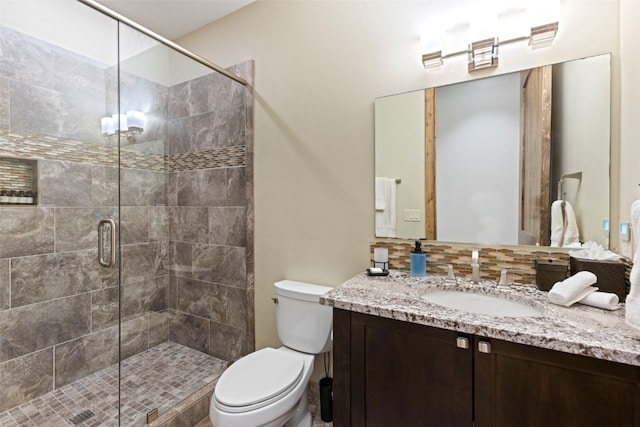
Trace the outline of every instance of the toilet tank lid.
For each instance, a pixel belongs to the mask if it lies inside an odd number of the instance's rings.
[[[306,301],[318,302],[321,295],[323,295],[333,289],[333,288],[325,286],[297,281],[287,280],[282,280],[274,284],[276,290],[276,294],[279,295]]]

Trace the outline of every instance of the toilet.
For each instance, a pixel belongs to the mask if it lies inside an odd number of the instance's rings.
[[[319,297],[333,288],[324,286],[288,280],[275,282],[276,324],[279,339],[284,345],[277,349],[268,347],[244,356],[231,365],[220,377],[215,387],[210,406],[210,419],[214,427],[255,427],[259,426],[278,427],[310,427],[313,421],[308,407],[307,386],[313,370],[315,355],[330,351],[332,347],[332,307],[319,305]]]

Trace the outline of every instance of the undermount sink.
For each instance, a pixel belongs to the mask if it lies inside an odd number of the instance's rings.
[[[425,301],[450,308],[478,314],[497,316],[516,317],[530,317],[542,315],[542,310],[527,304],[492,295],[480,294],[470,292],[466,292],[447,290],[435,290],[427,292],[420,297]]]

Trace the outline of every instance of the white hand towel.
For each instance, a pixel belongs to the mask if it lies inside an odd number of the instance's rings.
[[[396,237],[396,184],[395,179],[380,177],[376,177],[375,181],[376,187],[376,200],[379,193],[381,200],[384,200],[384,209],[380,210],[376,209],[375,214],[375,219],[376,237]]]
[[[617,310],[619,307],[619,299],[617,295],[613,293],[599,292],[592,292],[585,297],[578,301],[578,303],[587,305],[603,309],[610,310]]]
[[[565,201],[557,200],[552,203],[551,210],[551,234],[550,238],[552,247],[574,247],[579,246],[579,232],[574,211],[570,203]]]
[[[549,301],[555,304],[562,305],[567,307],[578,301],[593,292],[597,290],[597,288],[590,286],[597,282],[597,278],[594,273],[586,271],[581,271],[561,282],[557,282],[548,293],[548,297]]]
[[[634,234],[634,243],[636,248],[633,259],[633,265],[630,274],[630,295],[635,298],[640,298],[640,200],[636,200],[631,206],[631,227]]]
[[[637,329],[640,329],[640,200],[637,200],[631,204],[631,228],[633,231],[633,238],[636,250],[633,256],[633,266],[629,275],[629,282],[631,289],[625,301],[625,312],[624,316],[628,326],[632,326]]]
[[[635,328],[640,329],[640,298],[633,297],[630,293],[626,298],[625,303],[625,320],[627,324]]]
[[[633,259],[633,265],[630,274],[630,293],[627,295],[625,305],[625,320],[627,324],[635,328],[640,329],[640,200],[636,200],[631,206],[631,223],[634,234],[634,243],[636,247]]]
[[[381,211],[385,210],[386,206],[385,193],[385,182],[388,178],[379,177],[375,177],[375,211]]]

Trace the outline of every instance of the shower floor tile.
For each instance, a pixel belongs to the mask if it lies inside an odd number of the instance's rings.
[[[121,364],[122,381],[120,385],[122,398],[121,415],[121,426],[144,426],[146,422],[146,414],[155,408],[162,414],[197,390],[214,381],[222,374],[228,362],[172,342],[165,342],[125,360]],[[0,427],[46,426],[51,427],[77,425],[81,427],[98,426],[118,426],[117,414],[118,400],[118,364],[90,375],[0,414]],[[81,421],[83,412],[90,417]],[[76,424],[70,420],[75,418],[80,423]]]

